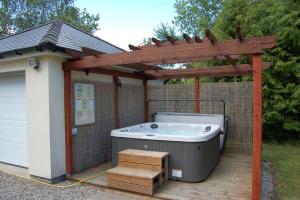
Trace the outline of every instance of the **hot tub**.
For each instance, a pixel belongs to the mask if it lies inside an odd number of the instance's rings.
[[[215,124],[198,124],[176,123],[170,123],[157,122],[153,123],[146,123],[119,129],[114,130],[111,132],[112,140],[112,160],[113,166],[117,166],[117,158],[118,152],[127,149],[134,149],[160,151],[170,153],[169,162],[169,178],[173,180],[179,180],[189,182],[199,182],[205,180],[218,163],[220,152],[220,140],[219,136],[221,132],[220,126]]]

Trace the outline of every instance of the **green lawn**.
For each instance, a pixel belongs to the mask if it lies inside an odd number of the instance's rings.
[[[284,144],[282,145],[270,143],[263,143],[263,160],[270,161],[273,165],[277,174],[278,180],[278,185],[277,189],[282,200],[296,200],[300,199],[300,144],[297,145],[293,144]]]

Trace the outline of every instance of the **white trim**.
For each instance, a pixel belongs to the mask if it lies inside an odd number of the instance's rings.
[[[48,51],[50,50],[45,50],[41,52],[33,52],[25,53],[22,55],[11,55],[7,57],[0,59],[0,64],[4,62],[6,62],[18,60],[27,59],[32,57],[47,56],[54,56],[64,58],[71,58],[71,57],[63,53]]]

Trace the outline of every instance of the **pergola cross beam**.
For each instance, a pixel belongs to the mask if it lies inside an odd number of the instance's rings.
[[[261,37],[256,37],[248,39],[244,39],[242,43],[238,39],[219,42],[217,42],[213,45],[205,43],[201,43],[181,44],[156,48],[147,49],[143,49],[138,51],[124,52],[120,53],[99,55],[98,57],[68,62],[64,62],[64,69],[70,70],[74,69],[78,69],[99,67],[106,68],[112,66],[131,64],[142,64],[154,62],[164,62],[167,60],[194,59],[195,58],[209,58],[219,56],[237,55],[250,54],[261,53],[262,49],[275,47],[275,40],[274,36],[263,36]]]
[[[250,75],[253,71],[251,65],[247,64],[240,64],[235,66],[230,65],[226,65],[210,67],[192,68],[184,69],[162,70],[152,70],[146,71],[142,74],[140,73],[136,73],[140,75],[144,75],[146,79],[151,80],[153,80],[162,79],[162,80],[174,78],[183,78],[204,77],[210,77],[231,76]],[[263,67],[264,69],[268,69],[270,67],[270,63],[263,63]]]
[[[200,57],[181,59],[166,59],[154,62],[146,63],[150,65],[168,64],[185,63],[197,62],[210,61],[222,60],[226,60],[226,57],[224,56],[217,56],[213,57]],[[239,55],[232,55],[234,56],[230,56],[234,59],[237,59],[241,56]]]

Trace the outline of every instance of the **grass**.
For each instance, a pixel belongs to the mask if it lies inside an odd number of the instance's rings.
[[[300,144],[285,144],[263,143],[263,160],[270,161],[275,169],[277,176],[277,190],[282,200],[300,200]]]

